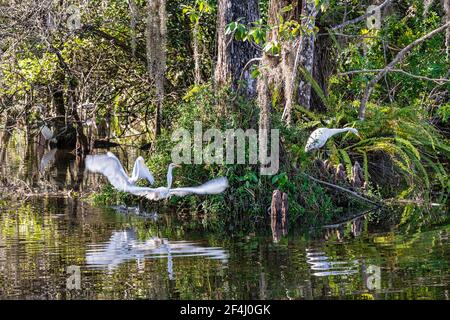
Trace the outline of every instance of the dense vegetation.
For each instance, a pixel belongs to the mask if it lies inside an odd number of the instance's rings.
[[[367,203],[322,182],[340,186],[381,204],[419,204],[429,209],[420,222],[438,221],[432,211],[433,203],[445,204],[450,190],[448,177],[450,146],[448,140],[450,69],[450,14],[447,2],[414,0],[384,1],[321,1],[253,0],[244,8],[235,0],[174,0],[0,1],[0,111],[3,146],[7,143],[14,131],[24,129],[29,140],[39,136],[39,130],[44,124],[54,129],[58,139],[58,148],[75,148],[80,159],[90,152],[102,152],[95,149],[95,139],[143,148],[148,165],[158,178],[158,184],[163,183],[174,145],[171,136],[176,129],[184,128],[192,132],[195,121],[202,121],[203,128],[236,129],[276,128],[281,130],[280,171],[274,176],[260,175],[259,165],[223,164],[185,166],[176,173],[176,185],[192,185],[220,175],[228,176],[231,186],[224,196],[173,198],[167,205],[175,206],[188,222],[225,230],[235,228],[250,229],[265,221],[273,190],[280,189],[289,195],[290,221],[306,225],[322,224],[339,220],[352,208],[366,207]],[[304,147],[309,134],[317,127],[341,128],[345,126],[357,128],[362,139],[350,134],[336,136],[319,152],[305,153]],[[133,202],[138,199],[106,187],[94,199],[100,203]],[[381,5],[381,26],[368,28],[365,15],[370,4]],[[358,187],[352,178],[356,161],[360,164],[365,183]],[[417,218],[408,205],[399,222]]]

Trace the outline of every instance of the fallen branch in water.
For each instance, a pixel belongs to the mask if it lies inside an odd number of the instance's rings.
[[[359,199],[372,204],[376,206],[376,207],[380,207],[384,204],[376,202],[366,198],[355,192],[340,186],[315,178],[307,174],[302,172],[297,172],[300,174],[318,183],[331,187],[350,194],[355,197]]]
[[[338,227],[349,222],[351,222],[366,215],[375,211],[377,209],[371,209],[364,212],[354,216],[348,218],[342,221],[332,224],[322,226],[322,228],[329,229],[333,229]]]

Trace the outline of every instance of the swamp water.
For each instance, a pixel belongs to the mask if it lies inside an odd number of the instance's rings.
[[[183,227],[172,221],[169,214],[162,212],[144,214],[118,206],[114,208],[99,208],[69,196],[63,190],[70,185],[80,192],[94,190],[104,183],[103,178],[91,175],[85,177],[73,154],[59,150],[38,150],[34,147],[3,150],[0,166],[0,238],[0,299],[136,299],[140,298],[167,299],[449,299],[450,281],[450,224],[416,232],[403,233],[395,229],[379,230],[372,228],[367,220],[357,220],[339,230],[329,230],[321,237],[292,235],[275,244],[270,236],[250,235],[244,238],[226,238],[212,234],[186,232]],[[45,197],[4,195],[12,182],[23,185],[24,190],[39,188],[49,194]],[[123,152],[120,157],[131,162],[136,157],[130,153],[127,158]],[[124,163],[128,170],[133,163]]]

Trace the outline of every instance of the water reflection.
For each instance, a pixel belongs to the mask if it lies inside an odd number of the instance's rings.
[[[139,206],[129,206],[125,205],[111,206],[112,209],[119,213],[127,215],[130,214],[137,215],[148,218],[154,221],[157,221],[159,217],[158,213],[155,211],[148,212],[143,208],[141,203],[140,202]]]
[[[307,248],[306,253],[307,263],[309,264],[314,276],[322,277],[326,276],[335,275],[349,275],[357,273],[359,271],[359,267],[358,260],[338,261],[334,261],[327,256],[325,252],[321,251],[319,249]]]
[[[79,299],[129,299],[142,298],[165,299],[347,299],[449,299],[450,267],[450,225],[444,225],[428,230],[405,233],[389,229],[374,229],[364,216],[326,228],[320,236],[290,234],[274,244],[272,235],[249,235],[243,238],[220,235],[193,230],[171,218],[172,212],[146,212],[138,207],[117,206],[112,209],[94,207],[85,202],[61,196],[69,190],[94,190],[104,183],[102,176],[84,175],[83,163],[72,151],[51,149],[19,139],[11,139],[9,148],[0,147],[0,196],[0,298]],[[74,265],[81,267],[81,290],[71,291],[66,288],[67,268]],[[32,197],[3,197],[18,188],[26,188],[29,193],[48,192],[46,196]],[[127,169],[132,165],[126,161],[137,157],[133,150],[116,149]]]
[[[186,241],[170,241],[167,239],[154,236],[144,240],[139,240],[135,230],[130,229],[119,231],[114,231],[108,242],[89,245],[86,254],[86,264],[93,267],[106,267],[109,269],[114,269],[122,263],[131,260],[136,260],[138,265],[142,265],[144,259],[155,259],[168,258],[168,266],[167,270],[169,278],[173,278],[173,260],[185,257],[203,257],[208,259],[219,260],[225,265],[228,261],[228,255],[227,251],[219,247],[209,247],[203,246],[199,243]]]
[[[45,144],[41,135],[37,135],[37,142],[32,138],[19,135],[15,135],[13,140],[10,135],[4,135],[0,140],[0,190],[6,194],[12,196],[20,196],[41,195],[45,193],[62,194],[67,194],[68,191],[86,192],[99,190],[101,186],[105,184],[105,179],[99,175],[85,175],[84,159],[76,154],[75,150],[70,150],[53,148],[51,149]],[[125,168],[129,168],[132,164],[128,163],[128,155],[132,158],[137,158],[137,151],[132,149],[128,150],[117,148],[113,150],[121,160]]]

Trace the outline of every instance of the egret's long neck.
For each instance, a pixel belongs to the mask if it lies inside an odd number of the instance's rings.
[[[169,166],[167,176],[167,188],[169,188],[170,190],[172,183],[172,179],[173,181],[172,175],[173,167],[171,166]]]
[[[337,134],[345,132],[351,131],[351,128],[343,128],[341,129],[329,129],[329,134],[328,138],[329,138]]]
[[[351,129],[349,128],[343,128],[341,129],[329,129],[332,136],[333,135],[340,133],[351,131]]]

